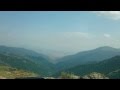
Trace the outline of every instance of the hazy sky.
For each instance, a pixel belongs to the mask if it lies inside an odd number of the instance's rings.
[[[0,45],[4,45],[11,46],[28,48],[37,50],[46,49],[69,52],[76,52],[84,50],[91,49],[101,46],[110,46],[118,48],[120,48],[120,12],[118,11],[98,11],[94,12],[80,11],[61,11],[53,11],[42,11],[34,12],[36,11],[26,12],[28,11],[20,12],[13,11],[5,12],[0,11]]]

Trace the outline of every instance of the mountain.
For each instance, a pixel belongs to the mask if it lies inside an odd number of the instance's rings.
[[[0,63],[4,65],[8,65],[15,68],[26,70],[31,71],[37,73],[41,75],[48,75],[52,74],[55,70],[54,69],[54,65],[50,62],[49,61],[47,57],[45,55],[37,53],[37,52],[30,50],[24,49],[24,48],[8,47],[4,46],[0,46]]]
[[[112,48],[113,47],[103,46],[105,47],[100,47],[92,50],[80,52],[74,55],[72,55],[66,56],[57,60],[59,61],[56,65],[57,69],[61,70],[64,69],[73,67],[77,65],[89,63],[94,63],[107,59],[111,58],[117,55],[120,55],[120,49]]]
[[[13,55],[26,56],[24,57],[29,56],[27,57],[31,56],[35,56],[36,57],[41,56],[47,59],[48,59],[48,56],[44,55],[45,54],[38,53],[34,51],[23,48],[14,47],[0,46],[0,53],[2,53],[3,55],[3,53],[11,55],[12,53],[12,55],[15,54]]]
[[[104,74],[109,77],[113,79],[118,79],[119,78],[120,80],[120,56],[116,56],[114,57],[113,57],[109,59],[101,61],[95,64],[91,64],[79,65],[69,69],[64,70],[64,72],[71,72],[77,75],[83,76],[90,73],[95,72],[103,73]]]

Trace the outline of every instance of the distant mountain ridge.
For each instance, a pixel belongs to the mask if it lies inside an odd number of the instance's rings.
[[[25,48],[11,47],[0,45],[0,53],[4,53],[8,54],[12,53],[12,54],[24,56],[24,55],[27,56],[41,56],[45,58],[47,58],[47,56],[43,54],[35,52],[36,51],[25,49]]]
[[[62,69],[60,70],[73,67],[77,65],[84,64],[92,62],[97,62],[107,59],[111,58],[117,55],[120,55],[120,49],[112,48],[113,47],[103,46],[105,47],[100,47],[92,50],[80,52],[76,54],[63,57],[63,58],[58,59],[59,62],[56,64],[57,69]]]

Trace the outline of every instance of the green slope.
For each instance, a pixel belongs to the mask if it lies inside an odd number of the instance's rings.
[[[72,55],[66,56],[60,59],[57,60],[59,61],[56,65],[57,69],[61,70],[64,69],[72,68],[73,67],[81,64],[82,65],[83,64],[95,62],[103,61],[103,60],[111,58],[117,55],[120,55],[120,50],[118,49],[106,46],[104,47],[102,47],[91,50],[78,53],[74,55]]]
[[[52,74],[54,71],[55,73],[55,68],[53,63],[52,65],[51,61],[50,63],[48,59],[49,59],[48,57],[42,54],[40,54],[34,51],[25,49],[24,48],[8,47],[4,46],[0,46],[0,63],[14,67],[20,69],[22,69],[34,72],[44,76],[48,76]]]
[[[76,74],[77,75],[83,76],[84,75],[88,74],[92,72],[97,72],[102,73],[111,78],[120,78],[120,56],[116,56],[107,60],[102,61],[98,63],[94,64],[79,65],[69,69],[63,71],[67,72],[71,72]]]
[[[37,73],[44,76],[44,75],[48,75],[52,73],[52,70],[47,68],[47,66],[45,66],[39,63],[40,64],[30,61],[32,60],[27,59],[23,57],[16,56],[14,55],[15,56],[9,55],[0,54],[0,63],[3,65],[8,65],[15,68],[20,69],[21,69],[33,72]]]

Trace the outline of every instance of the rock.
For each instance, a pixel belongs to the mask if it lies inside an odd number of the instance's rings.
[[[56,79],[53,77],[43,77],[46,79]]]
[[[7,79],[4,77],[0,76],[0,79]]]
[[[109,79],[109,78],[102,74],[100,73],[95,72],[91,73],[88,75],[86,75],[82,78],[85,79]]]

